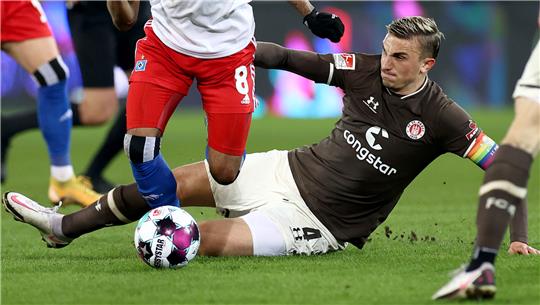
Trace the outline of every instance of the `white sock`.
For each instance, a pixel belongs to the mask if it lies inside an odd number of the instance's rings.
[[[55,179],[61,182],[64,182],[74,177],[74,173],[73,166],[71,165],[68,165],[64,166],[51,166],[51,176]]]

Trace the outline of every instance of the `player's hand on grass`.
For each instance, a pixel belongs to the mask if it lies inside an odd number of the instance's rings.
[[[523,255],[527,255],[531,254],[536,255],[540,255],[540,250],[534,248],[525,243],[517,241],[513,241],[515,242],[511,242],[510,247],[509,245],[508,253],[512,255],[514,254]]]
[[[319,12],[314,8],[309,14],[304,17],[304,23],[311,31],[315,35],[322,38],[327,38],[333,42],[339,42],[344,32],[344,25],[339,17],[331,13]]]

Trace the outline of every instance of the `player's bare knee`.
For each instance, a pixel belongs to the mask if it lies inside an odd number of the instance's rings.
[[[233,183],[238,175],[242,162],[244,156],[239,156],[231,155],[221,152],[209,146],[207,153],[207,159],[210,173],[212,177],[216,182],[220,184],[225,185]]]
[[[79,114],[81,121],[84,125],[101,125],[107,123],[111,119],[112,119],[117,112],[119,107],[118,104],[118,100],[113,91],[112,95],[108,93],[98,94],[94,93],[86,95],[82,103],[79,107]]]
[[[94,109],[88,110],[84,107],[79,107],[79,113],[80,119],[83,125],[92,125],[90,126],[98,125],[102,125],[106,123],[113,118],[117,111],[118,107],[105,107],[102,109]]]
[[[212,176],[216,182],[223,185],[227,185],[232,183],[235,181],[238,174],[238,169],[226,168],[222,167],[214,168],[210,167],[210,171]]]

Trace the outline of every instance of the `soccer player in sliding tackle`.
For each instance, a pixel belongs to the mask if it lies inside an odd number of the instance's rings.
[[[272,43],[259,43],[255,57],[255,65],[265,68],[282,69],[296,73],[317,82],[339,87],[345,91],[343,113],[328,137],[315,144],[287,151],[272,151],[247,155],[240,173],[233,183],[224,186],[214,179],[208,160],[176,168],[173,173],[177,184],[176,195],[185,206],[214,206],[227,218],[200,222],[201,242],[199,255],[265,255],[320,254],[343,249],[349,243],[361,249],[370,235],[388,216],[411,181],[436,158],[448,152],[470,159],[484,170],[492,162],[497,146],[474,122],[465,111],[445,95],[442,89],[428,77],[428,72],[434,67],[443,36],[432,18],[410,17],[395,20],[387,26],[387,34],[382,43],[382,55],[367,55],[362,53],[324,54],[287,49]],[[135,184],[115,188],[90,207],[69,215],[58,214],[19,193],[11,192],[4,194],[4,205],[15,218],[38,228],[49,247],[62,247],[84,234],[111,225],[121,225],[138,219],[151,208],[137,189]],[[526,247],[526,214],[523,210],[513,221],[510,251],[517,252]]]

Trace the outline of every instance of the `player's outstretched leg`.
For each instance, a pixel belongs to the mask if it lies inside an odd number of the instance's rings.
[[[146,202],[138,192],[136,184],[125,186],[120,186],[112,190],[87,207],[68,215],[64,215],[57,212],[59,206],[52,208],[46,208],[29,198],[19,193],[11,192],[5,193],[2,200],[5,208],[16,220],[29,224],[39,230],[48,247],[55,248],[60,248],[66,246],[76,238],[87,233],[92,232],[101,228],[126,224],[138,219],[151,208],[146,203]]]
[[[57,248],[61,248],[66,246],[70,243],[72,239],[66,237],[58,234],[59,226],[61,222],[62,215],[56,212],[60,205],[53,208],[46,208],[21,194],[13,192],[7,192],[3,194],[2,202],[7,212],[13,215],[14,219],[21,222],[27,223],[39,230],[43,241],[45,241],[48,247]]]

